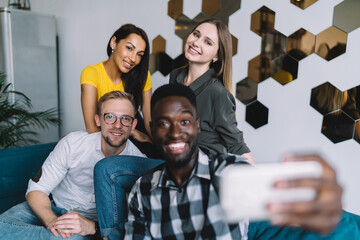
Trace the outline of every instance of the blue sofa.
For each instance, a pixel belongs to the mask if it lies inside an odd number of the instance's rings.
[[[0,213],[1,213],[13,206],[25,200],[25,194],[29,179],[33,177],[38,171],[49,154],[55,147],[56,143],[46,143],[48,144],[43,144],[23,147],[6,149],[1,149],[0,152]]]

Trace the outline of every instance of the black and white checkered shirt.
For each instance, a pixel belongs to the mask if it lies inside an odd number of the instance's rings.
[[[243,221],[238,224],[230,225],[223,221],[224,217],[224,213],[220,205],[216,185],[212,180],[230,163],[244,161],[244,158],[237,156],[233,156],[231,161],[221,161],[217,157],[209,167],[209,157],[199,150],[198,162],[189,179],[179,188],[174,183],[169,177],[167,170],[164,166],[157,170],[140,178],[133,187],[129,197],[129,215],[127,224],[125,225],[126,233],[125,239],[247,239],[248,221]]]

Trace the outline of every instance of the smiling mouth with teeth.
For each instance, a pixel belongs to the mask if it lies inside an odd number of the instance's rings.
[[[180,150],[185,148],[185,143],[183,142],[181,143],[177,143],[169,144],[168,147],[172,150]]]
[[[200,53],[193,48],[191,47],[189,47],[189,51],[191,51],[193,53],[199,54],[200,56]]]
[[[130,69],[132,66],[132,65],[125,61],[124,62],[125,67]]]
[[[121,136],[122,134],[123,133],[111,132],[113,135],[117,136]]]

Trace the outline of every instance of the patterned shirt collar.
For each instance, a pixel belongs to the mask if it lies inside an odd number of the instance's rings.
[[[188,180],[183,183],[182,187],[187,185],[188,182],[194,177],[196,177],[206,179],[210,181],[211,179],[210,173],[209,170],[209,160],[208,156],[199,149],[199,152],[197,162]],[[178,188],[175,184],[170,178],[168,169],[164,166],[159,177],[159,181],[158,181],[157,185],[152,188],[153,189],[157,187],[166,187],[174,189]]]

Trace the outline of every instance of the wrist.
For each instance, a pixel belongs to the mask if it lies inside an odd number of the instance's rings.
[[[99,223],[95,221],[92,223],[94,223],[94,227],[93,230],[94,230],[92,234],[93,235],[100,236],[100,232]]]

